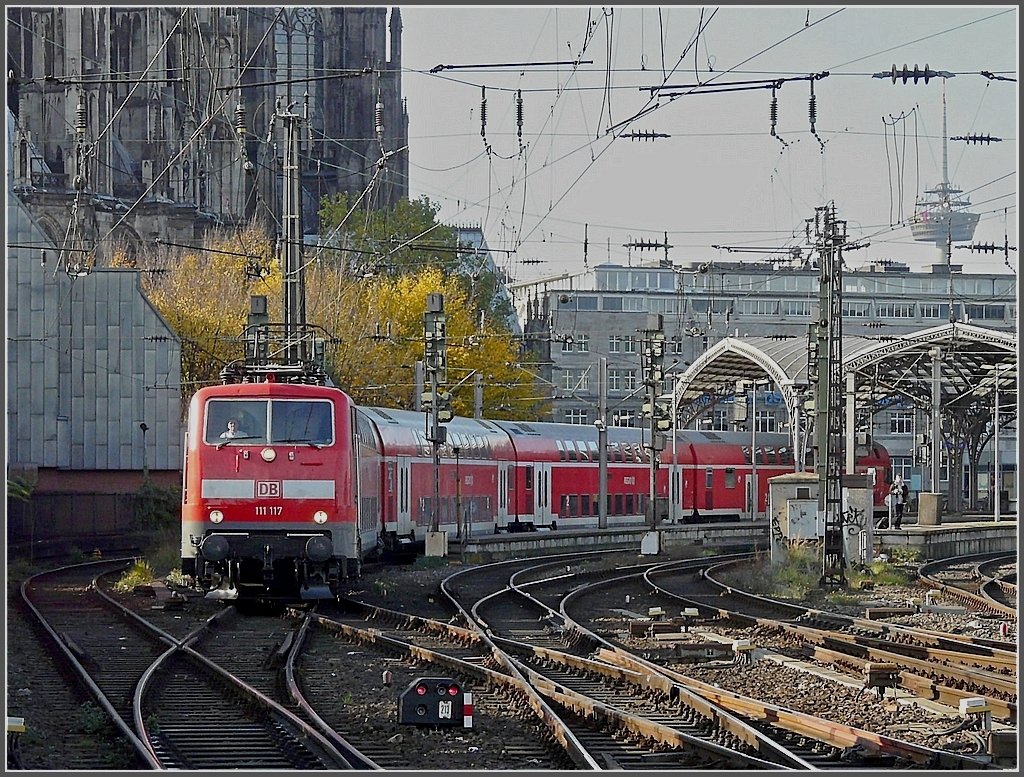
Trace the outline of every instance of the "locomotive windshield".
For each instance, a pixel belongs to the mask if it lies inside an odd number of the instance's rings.
[[[207,403],[205,441],[212,445],[239,444],[306,444],[318,447],[333,444],[332,404],[328,401],[290,400],[239,400],[217,399]]]

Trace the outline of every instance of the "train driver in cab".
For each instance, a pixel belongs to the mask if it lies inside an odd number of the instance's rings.
[[[220,436],[221,439],[231,439],[249,437],[248,433],[239,428],[238,420],[234,418],[230,418],[227,422],[227,429]]]

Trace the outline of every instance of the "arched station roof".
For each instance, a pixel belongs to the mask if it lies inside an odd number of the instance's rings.
[[[941,406],[951,410],[967,402],[992,396],[998,372],[1001,414],[1016,414],[1017,382],[1017,339],[1015,334],[954,322],[892,338],[849,336],[843,338],[843,373],[854,373],[857,415],[873,414],[898,397],[930,409],[933,385],[932,361],[935,350],[939,353]],[[736,380],[771,380],[780,389],[790,411],[810,394],[807,372],[808,345],[806,338],[731,337],[721,340],[699,357],[680,377],[673,394],[684,426],[719,398],[734,393]]]

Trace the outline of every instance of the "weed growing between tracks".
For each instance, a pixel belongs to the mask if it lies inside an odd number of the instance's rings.
[[[770,597],[812,605],[824,601],[831,604],[854,606],[860,603],[856,595],[842,591],[825,591],[820,587],[821,567],[820,549],[815,542],[790,544],[786,560],[772,565],[767,557],[760,557],[752,563],[738,566],[722,574],[723,582],[745,591]],[[894,563],[875,561],[868,567],[848,570],[847,580],[848,588],[854,590],[876,586],[913,586],[915,574]]]
[[[136,586],[152,582],[154,578],[153,568],[144,560],[139,559],[135,561],[131,567],[125,572],[113,586],[114,590],[119,592],[126,593],[133,591]]]

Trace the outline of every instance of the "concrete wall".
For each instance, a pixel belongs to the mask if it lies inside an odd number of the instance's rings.
[[[1013,552],[1017,547],[1017,522],[1006,522],[998,524],[988,522],[952,526],[896,531],[885,531],[876,533],[876,547],[883,552],[890,552],[894,549],[912,549],[919,551],[922,560],[927,561],[963,555],[993,552]]]
[[[474,563],[489,560],[496,560],[528,555],[538,555],[604,549],[635,549],[639,555],[642,539],[649,531],[645,526],[598,532],[592,531],[554,531],[532,532],[509,535],[493,535],[471,539],[465,546],[466,553]],[[695,546],[716,548],[742,546],[752,549],[767,549],[767,522],[674,526],[658,527],[661,534],[661,550],[674,551],[686,546]]]

